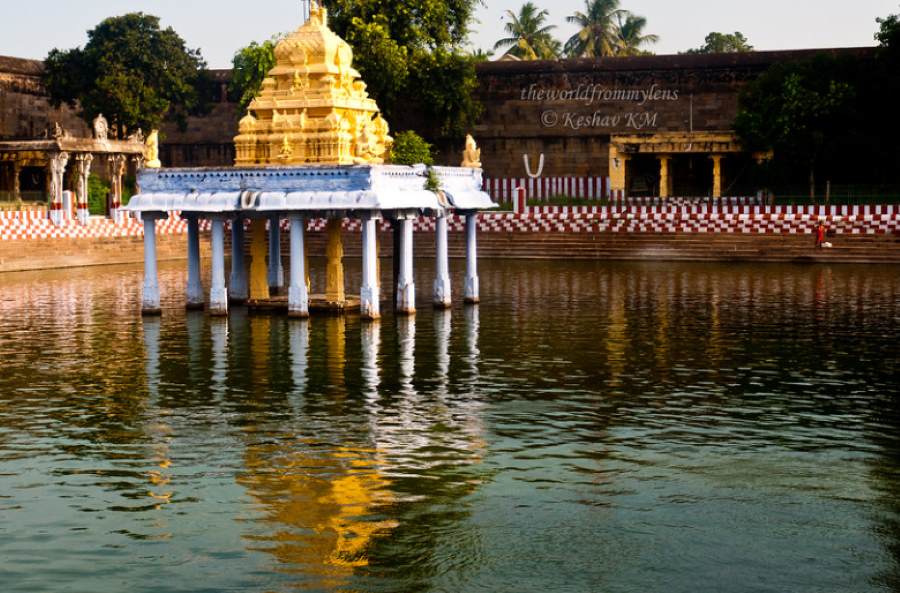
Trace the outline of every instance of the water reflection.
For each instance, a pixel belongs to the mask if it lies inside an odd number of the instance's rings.
[[[702,582],[719,591],[740,591],[751,581],[760,590],[884,590],[900,583],[900,418],[896,337],[900,328],[900,279],[893,270],[868,268],[502,263],[483,266],[483,305],[365,325],[351,317],[298,321],[233,311],[227,320],[182,312],[182,268],[162,270],[165,315],[142,321],[136,316],[141,272],[124,270],[55,273],[0,279],[0,576],[4,591],[84,589],[116,592],[127,577],[135,591],[175,591],[197,581],[210,590],[275,591],[659,590],[693,590]]]

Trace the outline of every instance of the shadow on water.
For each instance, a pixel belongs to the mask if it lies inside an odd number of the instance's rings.
[[[435,313],[420,303],[420,315],[363,323],[353,317],[300,321],[233,310],[227,320],[181,310],[182,269],[163,267],[164,316],[142,320],[136,315],[141,277],[133,267],[14,275],[0,278],[0,582],[10,591],[59,590],[74,584],[79,590],[190,591],[694,591],[699,585],[719,591],[874,591],[900,588],[898,345],[900,280],[893,270],[870,267],[727,266],[494,261],[482,266],[483,305]],[[416,283],[428,287],[430,269],[421,265]]]

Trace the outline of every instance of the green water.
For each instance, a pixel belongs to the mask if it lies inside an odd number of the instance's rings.
[[[418,265],[419,316],[364,326],[356,319],[318,318],[305,322],[234,312],[227,321],[183,312],[181,267],[162,267],[164,317],[144,321],[137,315],[141,278],[136,268],[86,269],[0,277],[0,592],[15,593],[382,591],[387,592],[859,592],[900,591],[900,273],[892,267],[812,267],[484,261],[481,306],[436,314],[427,305],[430,269]],[[351,291],[359,269],[347,268]]]

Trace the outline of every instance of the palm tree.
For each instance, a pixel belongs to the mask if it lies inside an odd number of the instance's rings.
[[[625,17],[624,21],[619,17],[617,28],[618,30],[618,47],[615,55],[626,56],[642,55],[648,53],[642,46],[659,42],[659,36],[654,34],[642,34],[647,23],[647,18],[628,13]]]
[[[506,53],[522,59],[555,59],[558,54],[559,42],[552,38],[551,32],[556,26],[544,24],[549,15],[548,11],[538,9],[530,0],[522,6],[517,15],[511,10],[505,11],[510,20],[505,24],[505,30],[509,36],[500,40],[495,44],[494,50],[508,48]]]
[[[619,0],[585,0],[585,12],[578,12],[566,18],[568,22],[578,25],[579,29],[577,33],[569,39],[565,46],[566,53],[572,57],[598,57],[614,55],[618,44],[618,33],[617,20],[626,16],[627,12],[619,8]]]

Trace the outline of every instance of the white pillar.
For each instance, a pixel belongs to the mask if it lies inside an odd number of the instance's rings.
[[[400,221],[401,228],[400,233],[400,266],[397,290],[397,312],[403,314],[415,314],[415,286],[413,274],[413,221],[410,217]]]
[[[242,304],[246,302],[248,298],[248,281],[244,250],[245,238],[244,221],[241,217],[232,221],[232,249],[231,272],[229,294],[230,301],[234,303]]]
[[[436,274],[433,288],[434,294],[434,307],[441,309],[446,309],[451,307],[452,301],[451,294],[452,292],[449,274],[448,247],[448,222],[446,214],[441,214],[436,219]]]
[[[211,315],[218,316],[228,315],[228,300],[225,282],[224,241],[224,221],[221,217],[212,218],[212,274],[209,311]]]
[[[271,293],[277,294],[284,288],[284,272],[281,257],[280,215],[274,215],[269,218],[269,252],[268,281]]]
[[[362,279],[360,299],[362,319],[374,320],[380,318],[380,291],[377,260],[378,256],[377,247],[377,218],[371,213],[365,213],[362,220]]]
[[[466,270],[465,293],[465,302],[472,304],[478,303],[480,299],[479,294],[479,281],[477,267],[477,213],[473,212],[466,215]]]
[[[156,219],[163,214],[144,212],[142,216],[144,227],[144,281],[142,299],[142,314],[147,315],[157,315],[161,314],[160,295],[158,280],[156,244]]]
[[[305,318],[309,316],[309,297],[307,289],[304,250],[304,240],[305,220],[298,214],[291,214],[290,221],[290,284],[288,294],[288,311],[290,317]]]
[[[80,154],[76,156],[76,177],[77,195],[76,204],[77,216],[80,223],[85,226],[88,224],[90,213],[89,214],[88,193],[89,180],[93,158],[93,154],[88,153],[84,154]]]
[[[204,298],[201,279],[200,242],[199,231],[199,222],[196,216],[190,215],[187,219],[188,263],[188,281],[186,293],[186,307],[189,309],[202,309],[204,305]]]

